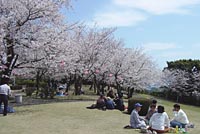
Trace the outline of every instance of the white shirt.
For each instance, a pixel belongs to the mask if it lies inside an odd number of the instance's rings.
[[[169,127],[170,125],[169,117],[168,116],[166,112],[162,112],[164,113],[154,113],[150,119],[150,120],[149,124],[152,129],[159,130],[163,130],[166,128],[164,127]]]
[[[6,84],[4,84],[0,86],[0,94],[6,95],[10,95],[11,94],[11,90],[9,86]]]
[[[174,116],[175,114],[174,120],[183,124],[188,124],[189,122],[188,118],[184,111],[181,109],[177,112],[175,112]]]

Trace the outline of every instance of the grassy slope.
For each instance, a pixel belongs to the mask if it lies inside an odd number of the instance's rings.
[[[84,108],[93,102],[67,102],[65,103],[61,103],[41,105],[21,107],[16,107],[17,112],[15,114],[11,114],[6,117],[1,117],[0,127],[1,125],[0,132],[2,134],[42,134],[40,133],[47,134],[99,134],[105,133],[103,134],[115,133],[122,134],[127,133],[133,133],[129,130],[123,130],[123,126],[127,124],[129,119],[129,115],[123,114],[119,111],[115,110],[111,111],[103,111],[94,109],[94,110]]]
[[[109,111],[111,110],[103,111],[94,109],[94,110],[87,109],[84,107],[91,105],[93,101],[87,102],[74,102],[56,103],[39,105],[31,106],[17,107],[15,108],[17,112],[13,114],[10,114],[6,117],[0,116],[0,134],[111,134],[115,133],[120,134],[138,134],[139,132],[135,130],[126,130],[122,128],[129,123],[129,115],[121,113],[120,111],[115,110]],[[200,108],[192,106],[181,105],[184,110],[188,115],[189,119],[195,124],[195,128],[189,130],[190,134],[198,134],[200,131],[199,123],[200,119],[199,118]],[[159,104],[165,105],[166,111],[172,118],[172,108],[173,102],[166,101],[162,100],[158,100]]]

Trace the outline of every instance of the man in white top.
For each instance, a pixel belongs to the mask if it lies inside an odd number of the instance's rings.
[[[8,97],[11,93],[11,89],[10,88],[7,84],[8,84],[9,78],[5,77],[1,79],[0,92],[0,107],[2,103],[4,104],[4,108],[3,115],[6,116],[7,114],[8,101]]]
[[[174,117],[175,116],[171,122],[170,123],[171,127],[176,127],[177,125],[180,129],[180,127],[184,128],[189,122],[188,118],[185,112],[181,109],[180,110],[180,105],[178,104],[174,104],[174,110],[173,108],[174,113]]]
[[[149,124],[150,127],[149,128],[150,130],[155,131],[158,133],[164,133],[169,131],[170,123],[169,118],[167,114],[164,110],[164,107],[162,106],[158,106],[158,110],[156,114],[155,112],[150,119]]]
[[[142,105],[139,103],[137,103],[133,106],[135,106],[135,108],[132,112],[130,118],[130,122],[131,128],[141,128],[146,127],[146,125],[144,119],[140,117],[138,113],[141,109]]]

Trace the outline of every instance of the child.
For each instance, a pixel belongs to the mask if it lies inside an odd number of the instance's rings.
[[[147,114],[145,118],[149,123],[149,121],[150,119],[153,114],[157,112],[156,107],[156,105],[155,104],[151,104],[150,107],[150,109]]]

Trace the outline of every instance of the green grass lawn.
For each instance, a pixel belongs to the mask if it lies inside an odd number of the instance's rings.
[[[130,116],[121,112],[117,110],[109,110],[103,111],[95,109],[86,109],[86,106],[89,106],[95,102],[93,101],[83,101],[81,102],[70,102],[56,103],[36,105],[29,106],[15,107],[16,113],[10,114],[4,118],[1,114],[0,117],[0,134],[136,134],[140,133],[136,130],[130,129],[123,129],[123,126],[129,124],[129,120]],[[192,106],[185,105],[181,105],[184,111],[188,114],[189,120],[195,124],[195,128],[189,130],[189,134],[198,134],[200,131],[199,122],[200,108]],[[158,100],[158,103],[164,105],[167,113],[172,117],[172,107],[174,103],[172,102],[162,100]]]

